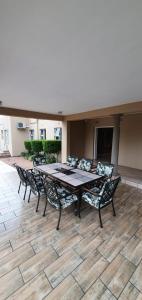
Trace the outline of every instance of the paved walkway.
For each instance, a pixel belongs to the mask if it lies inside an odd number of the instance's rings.
[[[44,197],[40,202],[38,214],[35,210],[37,199],[33,196],[30,203],[22,201],[24,189],[21,189],[20,195],[17,194],[19,180],[17,174],[14,169],[0,162],[0,299],[19,300],[77,300],[81,299],[86,300],[113,300],[117,299],[124,300],[142,300],[142,193],[134,188],[121,184],[118,189],[114,200],[117,216],[113,218],[111,207],[107,207],[102,214],[104,225],[103,230],[99,226],[98,214],[95,209],[89,206],[84,207],[81,214],[82,218],[80,219],[74,215],[72,207],[64,211],[61,221],[61,227],[59,231],[55,229],[57,222],[58,212],[48,204],[47,215],[44,219],[42,216],[44,205]]]

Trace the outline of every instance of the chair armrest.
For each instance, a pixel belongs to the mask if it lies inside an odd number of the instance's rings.
[[[98,194],[94,192],[89,189],[85,188],[81,189],[86,192],[90,192],[88,193],[95,195],[93,196],[98,196]]]

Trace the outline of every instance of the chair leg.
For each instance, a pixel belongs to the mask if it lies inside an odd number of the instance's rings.
[[[31,190],[30,188],[30,190],[28,200],[28,204],[30,202]]]
[[[81,199],[79,199],[78,202],[78,217],[81,218],[80,212],[81,204]]]
[[[101,215],[101,211],[99,207],[99,217],[100,223],[100,227],[103,228],[102,220]]]
[[[43,218],[45,215],[48,202],[48,200],[46,196],[46,201],[44,210],[43,214]]]
[[[20,181],[18,191],[19,194],[21,186],[21,181]]]
[[[36,212],[38,212],[39,203],[40,199],[40,194],[38,194],[38,199],[36,208]]]
[[[25,191],[24,195],[23,200],[25,200],[27,190],[27,186],[26,184]]]
[[[62,209],[61,207],[59,210],[59,216],[57,225],[56,229],[59,230],[60,221],[61,217]]]
[[[113,199],[112,200],[112,204],[113,212],[113,216],[116,216],[116,214],[114,206]]]

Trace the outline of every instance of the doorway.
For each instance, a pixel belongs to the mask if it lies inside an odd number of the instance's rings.
[[[96,139],[97,143],[96,148],[97,146],[96,156],[97,160],[103,161],[105,162],[109,162],[110,164],[111,160],[112,145],[113,133],[113,129],[112,127],[109,127],[105,128],[97,128],[96,131]]]

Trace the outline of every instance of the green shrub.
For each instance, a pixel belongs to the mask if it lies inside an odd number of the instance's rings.
[[[56,159],[55,155],[48,155],[47,162],[47,164],[56,163]]]
[[[41,140],[32,140],[31,142],[31,146],[33,153],[38,154],[43,151],[43,145]]]
[[[47,140],[43,141],[43,151],[48,154],[58,154],[61,150],[61,141],[51,140]]]
[[[32,148],[31,143],[31,141],[25,141],[24,143],[25,149],[29,152],[27,153],[31,153]]]

